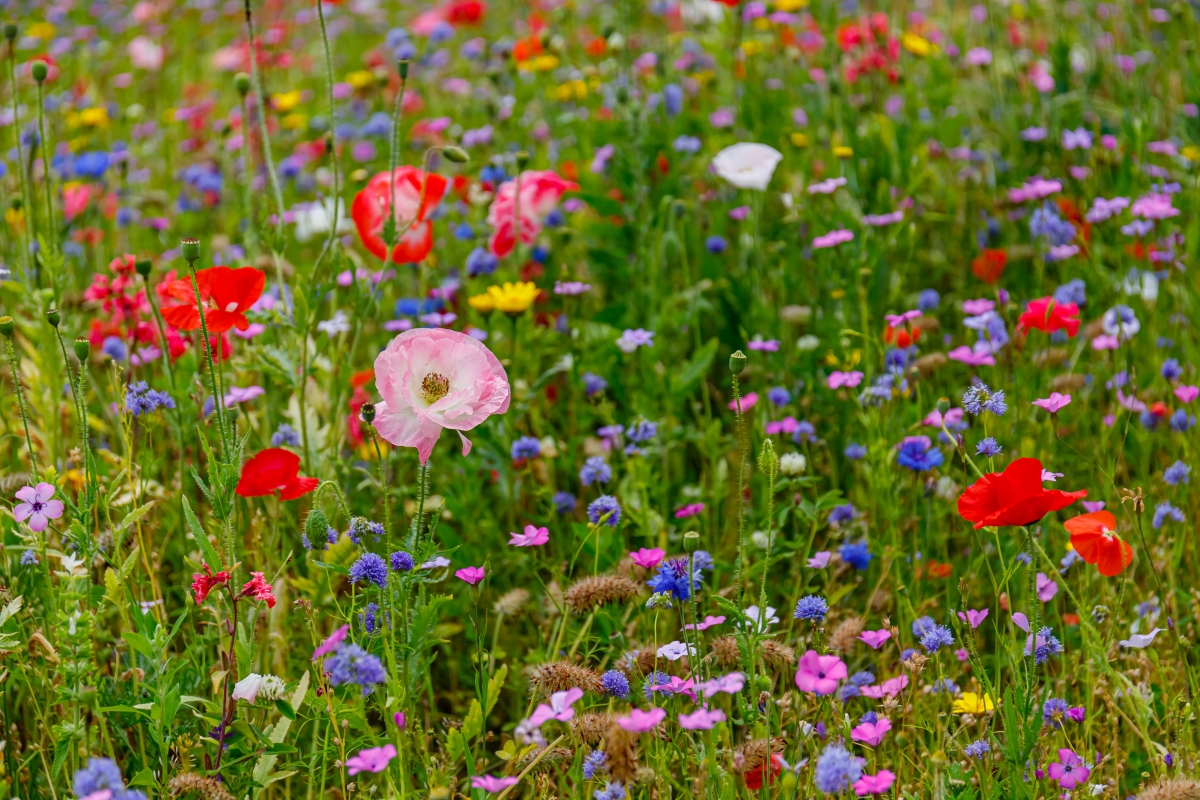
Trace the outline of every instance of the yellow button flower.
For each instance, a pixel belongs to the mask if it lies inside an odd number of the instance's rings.
[[[789,137],[792,144],[797,147],[802,148],[807,146],[808,142],[808,138],[804,133],[798,132],[792,132]]]
[[[56,32],[56,27],[52,24],[48,22],[41,22],[31,25],[28,31],[28,35],[39,39],[46,40],[53,38]]]
[[[493,297],[489,293],[485,293],[469,297],[468,302],[471,307],[483,314],[489,314],[495,310],[495,302]]]
[[[110,121],[106,107],[102,106],[97,106],[82,110],[79,114],[79,122],[84,126],[100,128],[106,128]]]
[[[919,57],[924,57],[930,54],[933,50],[933,45],[927,40],[913,33],[905,32],[901,38],[901,43],[904,48],[911,53]]]
[[[978,714],[993,710],[995,706],[991,696],[986,694],[981,698],[978,694],[971,692],[963,692],[959,698],[954,701],[953,706],[953,712],[957,714]]]
[[[809,5],[809,0],[776,0],[775,5],[776,10],[789,13],[797,11]]]
[[[506,282],[501,286],[493,285],[488,288],[487,296],[492,302],[493,308],[508,314],[521,314],[530,308],[539,294],[539,289],[531,282]],[[476,298],[470,298],[469,302],[478,309],[474,302]]]
[[[363,89],[368,87],[375,82],[375,77],[372,72],[365,70],[359,70],[349,74],[345,80],[355,89]]]
[[[272,100],[275,107],[279,112],[284,113],[292,111],[301,103],[303,95],[301,91],[296,90],[283,93],[277,93],[272,96]]]
[[[833,153],[837,158],[846,159],[853,156],[853,149],[846,146],[838,146],[833,148]]]

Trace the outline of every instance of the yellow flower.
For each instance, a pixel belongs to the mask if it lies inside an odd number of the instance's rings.
[[[930,54],[934,49],[932,44],[927,40],[915,34],[906,32],[901,36],[901,43],[904,48],[914,55],[920,57],[924,57]]]
[[[5,210],[5,220],[9,225],[18,230],[24,230],[25,222],[24,213],[22,209],[15,209],[10,207]]]
[[[468,302],[471,307],[483,314],[489,314],[495,310],[495,300],[489,293],[485,293],[469,297]]]
[[[792,132],[790,135],[790,140],[793,145],[800,148],[806,147],[808,143],[807,137],[804,133],[798,132]]]
[[[279,112],[284,113],[290,112],[298,106],[302,100],[302,91],[295,90],[283,93],[277,93],[272,96],[272,100],[275,107]]]
[[[778,11],[789,12],[794,12],[809,5],[809,0],[776,0],[775,7]]]
[[[1200,161],[1200,148],[1195,145],[1188,145],[1182,149],[1182,155],[1190,161]]]
[[[573,99],[581,100],[586,98],[588,91],[587,84],[582,80],[576,79],[562,84],[552,91],[553,96],[560,102],[567,102]]]
[[[763,50],[763,46],[761,42],[754,40],[743,42],[740,49],[748,56],[753,56],[761,54]]]
[[[533,59],[532,63],[533,69],[543,72],[551,71],[559,67],[560,61],[557,56],[550,54],[543,54]]]
[[[56,28],[53,24],[46,22],[38,22],[28,28],[28,35],[35,38],[46,40],[53,38],[56,32]]]
[[[846,146],[837,146],[833,148],[833,153],[837,158],[846,159],[853,156],[853,149]]]
[[[492,302],[493,308],[508,314],[521,314],[530,308],[538,296],[540,290],[531,282],[506,282],[501,286],[493,285],[488,288],[488,296]],[[473,307],[475,298],[471,298]]]
[[[978,714],[993,710],[995,706],[991,696],[986,694],[981,698],[978,694],[970,692],[963,692],[959,698],[954,701],[953,706],[953,712],[957,714]]]
[[[839,288],[831,291],[830,295],[832,299],[840,299],[844,298],[846,294],[845,290]]]
[[[299,130],[305,128],[308,122],[308,118],[306,114],[300,113],[292,113],[283,117],[280,124],[284,129],[291,130]]]
[[[349,74],[345,80],[355,89],[363,89],[368,87],[375,82],[375,77],[372,72],[365,70],[359,70]]]
[[[103,128],[107,128],[110,122],[106,106],[97,106],[82,110],[79,114],[79,120],[82,125],[90,127]]]

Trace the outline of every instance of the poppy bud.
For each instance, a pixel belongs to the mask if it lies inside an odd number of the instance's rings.
[[[10,43],[15,40],[18,33],[18,28],[15,22],[6,22],[4,25],[4,33],[5,37]]]
[[[741,375],[745,368],[747,361],[746,355],[740,349],[731,354],[729,361],[729,368],[734,375]]]
[[[152,261],[148,258],[140,258],[135,261],[135,269],[142,278],[147,280],[152,268]]]
[[[397,62],[397,67],[401,81],[406,81],[407,79],[409,68],[409,59],[403,59]]]
[[[0,333],[6,337],[10,338],[14,335],[15,329],[15,323],[12,317],[7,315],[0,318]]]
[[[329,526],[327,518],[320,509],[313,509],[308,515],[305,521],[305,527],[304,532],[309,542],[322,543],[326,541],[327,533]]]
[[[244,72],[239,72],[234,77],[234,85],[236,89],[243,98],[248,94],[251,86],[251,80],[249,75]]]
[[[522,150],[517,152],[516,157],[516,162],[518,169],[523,169],[528,165],[530,157],[527,151]]]
[[[22,196],[18,194],[19,195],[14,195],[10,201],[10,206],[13,210],[18,211],[23,208],[23,200]]]
[[[77,337],[74,342],[74,351],[79,361],[84,362],[88,359],[90,352],[90,341],[85,337]]]
[[[41,83],[45,81],[48,75],[48,66],[46,62],[41,60],[32,61],[31,68],[31,75],[36,82]]]
[[[194,238],[185,238],[181,240],[181,251],[183,256],[189,263],[198,260],[200,253],[200,245],[198,240]]]
[[[689,531],[683,534],[683,545],[685,552],[692,553],[699,549],[699,544],[700,536],[698,532],[694,531]]]
[[[376,409],[374,403],[367,402],[360,408],[360,419],[369,425],[372,424],[375,417]]]
[[[451,145],[441,147],[441,151],[448,160],[455,163],[467,163],[470,159],[468,153],[463,149],[459,147]]]
[[[936,407],[938,412],[944,415],[950,408],[951,402],[947,397],[942,397],[937,402]]]
[[[46,314],[47,320],[54,328],[58,328],[61,318],[60,312],[55,308],[50,308]]]

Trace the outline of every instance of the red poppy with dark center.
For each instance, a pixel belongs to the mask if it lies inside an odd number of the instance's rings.
[[[197,605],[203,603],[212,589],[219,585],[227,583],[230,577],[228,572],[222,571],[214,574],[206,562],[203,566],[204,573],[194,573],[191,588]]]
[[[300,456],[278,447],[260,451],[244,465],[236,491],[241,497],[259,497],[278,492],[280,500],[290,500],[295,499],[315,489],[320,481],[316,478],[299,476]]]
[[[1111,577],[1120,573],[1124,568],[1132,563],[1133,551],[1130,545],[1122,540],[1116,533],[1116,520],[1113,514],[1107,511],[1098,511],[1077,516],[1065,521],[1064,526],[1071,535],[1071,544],[1074,549],[1085,562],[1096,565],[1101,575]]]
[[[1079,309],[1075,303],[1060,304],[1051,297],[1044,297],[1029,302],[1019,318],[1019,327],[1039,330],[1049,333],[1065,329],[1070,337],[1074,337],[1077,333],[1081,323],[1078,317]]]
[[[386,220],[394,213],[397,234],[402,234],[392,250],[392,261],[397,264],[414,263],[423,260],[433,248],[432,222],[427,217],[440,202],[448,186],[446,178],[433,172],[428,174],[411,166],[404,166],[395,169],[393,193],[393,175],[385,171],[375,175],[355,197],[351,207],[351,215],[363,245],[377,258],[383,260],[387,257],[388,244],[383,237]]]
[[[898,327],[894,328],[889,326],[885,328],[882,339],[885,343],[892,344],[901,349],[909,347],[918,340],[922,332],[920,328],[913,328],[910,334],[908,327]]]
[[[1003,274],[1007,261],[1007,253],[1001,249],[985,249],[981,255],[975,258],[972,264],[972,273],[979,279],[989,284],[995,284]]]
[[[747,788],[754,791],[761,790],[763,783],[763,777],[766,764],[760,764],[760,765],[744,773],[744,780]],[[768,785],[773,785],[774,779],[781,773],[783,765],[783,761],[780,755],[771,753],[769,776],[767,780]]]
[[[261,297],[265,283],[265,273],[252,267],[232,268],[224,265],[197,271],[196,282],[204,308],[205,322],[210,334],[224,332],[235,327],[239,330],[247,330],[250,324],[245,314]],[[196,304],[195,290],[190,276],[171,281],[160,293],[182,302],[177,305],[163,307],[162,311],[165,322],[181,330],[195,330],[201,327],[199,310]]]
[[[1013,461],[1002,473],[987,473],[964,491],[958,502],[959,514],[977,529],[987,526],[1026,526],[1041,520],[1046,514],[1066,507],[1087,495],[1086,490],[1071,492],[1045,489],[1042,484],[1043,467],[1040,461],[1033,458],[1023,458]]]

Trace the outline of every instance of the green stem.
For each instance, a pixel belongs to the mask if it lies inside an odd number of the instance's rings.
[[[28,422],[28,417],[20,384],[20,376],[15,347],[11,336],[8,340],[8,351],[14,387],[18,401],[19,409],[30,454],[30,458],[35,478],[39,475],[35,451],[29,429]]]

